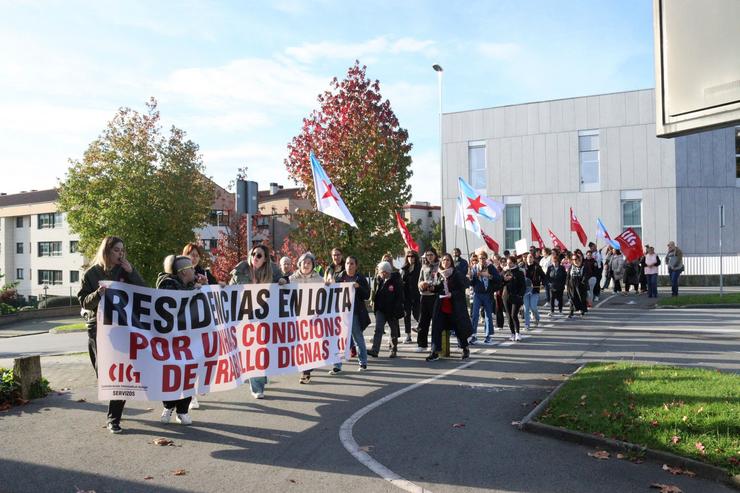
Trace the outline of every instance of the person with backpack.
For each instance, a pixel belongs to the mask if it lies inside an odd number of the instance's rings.
[[[543,283],[546,276],[540,265],[536,260],[535,256],[531,253],[527,255],[527,263],[525,269],[525,281],[524,308],[524,312],[525,330],[530,330],[530,325],[531,315],[535,317],[535,326],[539,325],[540,319],[538,308],[540,288]]]
[[[567,278],[567,274],[563,266],[561,265],[559,253],[554,252],[552,255],[552,263],[548,269],[546,274],[550,287],[550,307],[549,314],[552,318],[554,314],[556,300],[557,301],[559,312],[562,316],[563,310],[563,295],[565,288]]]

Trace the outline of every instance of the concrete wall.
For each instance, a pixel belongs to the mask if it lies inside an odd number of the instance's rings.
[[[727,130],[703,133],[685,141],[655,138],[654,90],[636,91],[542,102],[445,114],[443,118],[443,198],[448,250],[455,244],[464,246],[464,231],[453,226],[458,175],[468,178],[468,146],[470,142],[482,141],[486,144],[487,196],[503,201],[514,196],[521,198],[522,236],[530,240],[529,218],[533,220],[548,245],[548,227],[566,244],[575,245],[578,239],[569,233],[569,207],[573,208],[590,239],[595,239],[595,220],[600,217],[614,237],[622,231],[621,198],[626,195],[640,197],[642,202],[643,243],[656,245],[660,253],[669,240],[677,240],[687,254],[708,254],[716,251],[710,248],[706,226],[698,221],[698,217],[706,217],[713,204],[709,188],[723,186],[722,192],[728,208],[739,209],[738,192],[734,185],[734,141]],[[580,130],[599,130],[600,187],[597,191],[581,192],[578,136]],[[482,219],[482,227],[504,246],[504,221],[490,222]],[[693,220],[689,222],[686,207],[692,196],[703,194],[706,205],[691,212]],[[699,177],[696,166],[711,166],[711,176]],[[736,218],[734,225],[732,251],[738,251]],[[469,233],[470,248],[483,243]],[[683,169],[679,161],[681,155],[691,155]]]

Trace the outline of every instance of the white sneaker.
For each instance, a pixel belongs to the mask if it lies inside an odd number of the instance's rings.
[[[515,336],[515,340],[517,341],[521,341],[521,338],[519,334],[516,334]]]
[[[192,420],[189,414],[185,413],[186,414],[176,414],[176,419],[177,423],[184,425],[190,425],[192,424]]]
[[[252,397],[255,399],[264,399],[264,393],[262,392],[251,392]]]
[[[511,335],[509,338],[510,341],[514,341],[516,340],[514,335]]]
[[[413,352],[420,353],[428,352],[428,349],[423,347],[417,347]]]
[[[595,296],[593,301],[596,302],[600,301],[599,300],[599,297],[597,296]]]
[[[199,409],[200,407],[199,403],[196,397],[194,396],[193,396],[189,405],[189,410],[195,409]]]
[[[169,423],[174,410],[175,409],[169,409],[165,408],[162,413],[161,416],[160,421],[163,423]]]

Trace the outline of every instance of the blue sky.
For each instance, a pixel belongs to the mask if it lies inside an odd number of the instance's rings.
[[[368,75],[381,81],[381,93],[389,99],[413,145],[414,173],[411,183],[414,200],[438,201],[437,78],[430,65],[438,63],[444,67],[444,112],[541,100],[653,87],[652,2],[647,0],[607,1],[379,1],[371,2],[277,0],[272,2],[128,1],[46,1],[0,0],[0,193],[53,187],[65,174],[68,158],[79,158],[120,105],[142,110],[149,96],[157,97],[165,125],[175,124],[201,147],[208,174],[225,186],[240,166],[248,165],[250,177],[264,189],[271,180],[292,187],[283,165],[288,141],[300,131],[301,119],[317,106],[316,98],[333,76],[342,77],[356,58],[368,67]]]

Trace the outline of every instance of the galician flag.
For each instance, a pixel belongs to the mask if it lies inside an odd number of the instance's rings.
[[[505,207],[503,203],[498,202],[484,196],[477,192],[461,177],[459,177],[459,184],[460,196],[463,202],[463,209],[466,215],[470,212],[480,215],[492,221],[495,221],[501,218]]]
[[[336,189],[313,152],[310,155],[317,207],[319,211],[347,223],[356,228],[356,223]]]
[[[481,237],[481,227],[476,215],[470,211],[466,211],[463,205],[463,198],[458,195],[455,220],[455,225],[471,231],[479,237]]]
[[[620,249],[620,244],[616,241],[611,238],[606,229],[602,221],[597,217],[597,227],[596,236],[597,240],[600,238],[609,245],[616,249]]]

